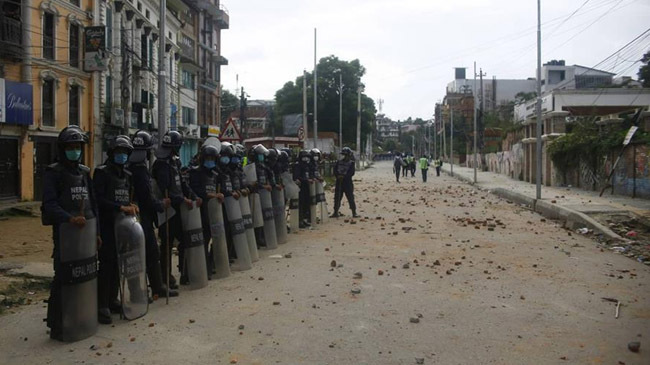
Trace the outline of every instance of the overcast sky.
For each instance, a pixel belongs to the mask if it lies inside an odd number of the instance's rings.
[[[233,93],[236,88],[236,74],[251,99],[273,99],[275,93],[286,81],[293,81],[304,69],[313,70],[313,39],[314,27],[318,28],[318,58],[333,54],[344,60],[359,59],[368,71],[362,81],[366,86],[365,93],[376,101],[384,99],[383,112],[395,120],[410,117],[432,118],[435,102],[442,99],[447,83],[454,79],[453,67],[469,67],[467,77],[471,79],[474,60],[488,76],[507,79],[534,77],[536,64],[536,0],[223,0],[223,4],[230,12],[230,29],[222,31],[222,53],[229,61],[229,65],[222,68],[222,84]],[[569,64],[594,66],[650,27],[650,0],[542,0],[542,60],[563,59]],[[637,46],[604,64],[601,69],[635,76],[640,64],[632,65],[645,51],[650,50],[650,32]]]

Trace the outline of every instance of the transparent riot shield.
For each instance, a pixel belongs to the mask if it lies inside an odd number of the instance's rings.
[[[315,228],[316,223],[320,223],[320,219],[317,215],[317,203],[316,188],[316,184],[315,182],[311,182],[309,183],[310,207],[310,213],[312,228]]]
[[[257,262],[259,259],[259,255],[257,249],[257,244],[254,231],[253,219],[249,200],[248,196],[244,196],[242,195],[239,200],[239,202],[242,214],[248,246],[252,262]]]
[[[200,210],[194,201],[192,210],[185,203],[181,204],[181,215],[183,230],[184,252],[184,266],[188,280],[190,289],[194,290],[202,288],[207,285],[208,279],[204,247],[204,242]]]
[[[264,235],[267,249],[273,249],[277,248],[277,239],[275,227],[275,223],[273,207],[271,193],[265,189],[260,189],[259,194],[262,210],[264,225]]]
[[[208,200],[208,210],[211,234],[212,238],[212,250],[214,266],[217,279],[228,277],[230,274],[229,260],[228,256],[227,247],[222,204],[215,198]]]
[[[97,287],[97,245],[96,218],[88,219],[83,229],[69,223],[64,223],[59,226],[59,233],[60,273],[62,286],[61,291],[61,316],[62,320],[61,341],[72,342],[87,338],[95,334],[98,326]]]
[[[232,196],[225,197],[225,204],[230,232],[237,257],[237,268],[240,270],[248,270],[252,268],[251,257],[246,236],[246,232],[239,202]]]
[[[286,209],[284,194],[284,190],[279,190],[274,188],[272,191],[272,200],[274,216],[274,220],[278,244],[283,244],[287,242]]]
[[[145,315],[148,310],[148,294],[146,274],[145,236],[142,228],[135,216],[129,216],[123,213],[116,214],[114,230],[115,230],[115,242],[116,246],[119,278],[119,285],[122,308],[122,314],[125,319],[130,320],[136,319]]]
[[[300,189],[291,176],[288,172],[284,172],[281,176],[284,187],[285,197],[288,201],[289,207],[289,227],[291,233],[298,233],[299,229],[299,193]]]

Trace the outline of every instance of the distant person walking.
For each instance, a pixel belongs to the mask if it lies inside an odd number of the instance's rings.
[[[442,165],[442,161],[440,159],[436,159],[435,161],[434,159],[434,166],[436,170],[436,176],[440,176],[440,172]]]
[[[395,156],[394,161],[393,172],[395,173],[396,177],[396,182],[399,183],[400,173],[400,169],[401,171],[403,161],[400,153],[397,153]]]
[[[427,174],[429,166],[429,162],[427,156],[422,156],[419,160],[419,169],[420,167],[423,182],[427,183]]]

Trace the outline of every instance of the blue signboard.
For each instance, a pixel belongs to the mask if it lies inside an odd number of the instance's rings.
[[[0,94],[4,94],[4,98],[0,117],[0,121],[10,124],[29,125],[33,125],[33,94],[32,85],[30,84],[15,82],[7,80],[2,80],[4,85],[4,90],[0,90]]]

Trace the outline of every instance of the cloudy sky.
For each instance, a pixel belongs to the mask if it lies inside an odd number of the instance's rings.
[[[230,29],[222,31],[222,54],[229,59],[229,66],[222,68],[222,81],[225,88],[234,91],[237,85],[236,74],[251,99],[272,99],[277,89],[302,73],[303,69],[313,70],[313,53],[314,27],[318,28],[318,58],[333,54],[344,60],[359,59],[368,71],[363,79],[367,94],[377,102],[380,98],[384,100],[383,112],[393,119],[412,117],[432,118],[435,102],[443,98],[446,84],[453,79],[453,67],[468,67],[468,79],[471,75],[474,60],[487,74],[487,78],[526,78],[535,76],[536,54],[536,0],[528,0],[238,0],[221,0],[230,13]],[[542,60],[563,59],[569,63],[593,67],[650,27],[650,0],[542,0]],[[639,64],[633,64],[645,51],[650,50],[650,32],[637,43],[598,68],[626,75],[636,75]]]

